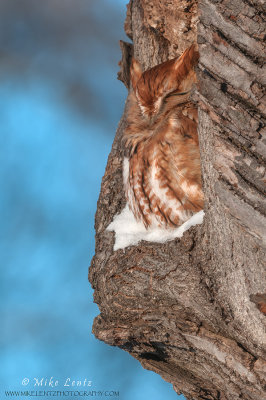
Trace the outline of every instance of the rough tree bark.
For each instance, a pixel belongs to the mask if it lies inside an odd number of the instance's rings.
[[[263,2],[259,0],[201,0],[198,6],[196,0],[130,0],[125,27],[126,32],[133,41],[133,46],[121,42],[123,56],[119,77],[128,86],[128,70],[132,50],[145,69],[180,54],[193,41],[199,42],[200,60],[198,69],[199,89],[196,95],[199,103],[199,130],[204,188],[206,200],[204,224],[190,229],[180,238],[162,245],[146,242],[113,253],[114,233],[105,231],[108,225],[125,204],[122,182],[122,167],[123,151],[121,137],[125,124],[125,116],[121,120],[103,179],[96,217],[96,250],[90,270],[90,280],[95,291],[95,300],[101,312],[94,322],[93,331],[97,338],[127,351],[141,362],[143,366],[156,372],[173,384],[177,393],[183,393],[187,399],[238,399],[263,400],[266,371],[265,354],[265,309],[266,303],[265,264],[265,164],[265,135],[263,138],[263,120],[265,109],[263,105],[263,45]]]

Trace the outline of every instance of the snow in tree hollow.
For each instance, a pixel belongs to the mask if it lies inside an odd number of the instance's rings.
[[[127,204],[120,214],[116,215],[111,223],[107,228],[108,231],[115,231],[115,239],[114,250],[123,249],[129,246],[136,245],[142,240],[153,242],[162,243],[177,238],[181,238],[186,230],[195,225],[203,223],[204,211],[202,210],[195,214],[188,220],[179,227],[172,229],[168,228],[168,229],[156,227],[146,229],[142,222],[136,220],[132,212]]]

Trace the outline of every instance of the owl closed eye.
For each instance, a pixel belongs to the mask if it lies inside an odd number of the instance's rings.
[[[124,140],[128,158],[124,168],[124,183],[127,201],[137,221],[142,221],[145,227],[156,227],[173,228],[179,226],[189,219],[192,215],[203,208],[203,196],[201,182],[200,159],[197,130],[197,107],[190,99],[191,90],[196,81],[196,76],[194,68],[198,60],[198,52],[194,44],[181,55],[181,57],[170,60],[143,72],[140,63],[133,58],[131,69],[131,79],[132,89],[130,93],[127,114],[127,127],[124,133]]]
[[[172,107],[176,104],[182,103],[188,99],[193,84],[196,83],[196,75],[193,67],[196,63],[198,59],[198,53],[194,45],[185,51],[181,57],[167,61],[148,70],[142,73],[141,65],[137,60],[133,59],[131,67],[131,81],[134,92],[143,115],[149,118],[151,118],[158,114],[166,103]]]

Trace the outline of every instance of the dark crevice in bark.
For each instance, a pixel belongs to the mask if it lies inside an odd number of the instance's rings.
[[[243,107],[248,114],[252,117],[256,117],[258,124],[260,120],[266,115],[262,112],[258,111],[258,110],[254,104],[240,96],[238,93],[234,92],[234,88],[229,81],[225,82],[223,78],[219,77],[212,72],[209,71],[205,65],[201,63],[200,68],[203,68],[202,71],[205,75],[211,78],[215,83],[214,87],[217,91],[218,94],[220,88],[223,94],[220,94],[220,98],[226,95],[227,101],[229,100],[233,103]],[[221,112],[220,112],[219,108],[215,107],[217,114],[222,116]]]
[[[246,192],[241,188],[237,188],[233,186],[233,188],[231,189],[231,184],[225,177],[221,177],[221,180],[226,184],[227,184],[229,190],[231,190],[233,190],[236,195],[243,201],[251,206],[261,214],[266,216],[266,212],[265,205],[266,204],[259,204],[263,202],[265,203],[265,198],[257,199],[256,198],[257,204],[256,204],[252,201],[246,196]],[[249,181],[245,181],[239,173],[240,172],[236,171],[236,175],[239,179],[241,183],[241,180],[246,183],[246,186],[248,190],[250,185]]]
[[[223,32],[218,29],[214,26],[209,25],[203,25],[207,28],[210,28],[220,36],[220,38],[228,44],[237,49],[248,59],[253,63],[260,66],[261,68],[264,64],[264,58],[261,56],[254,56],[254,54],[249,54],[249,52],[242,46],[241,46],[236,42],[232,40]],[[235,62],[241,69],[241,65],[237,64],[235,59],[234,63]],[[246,35],[248,33],[243,30],[243,31]],[[224,52],[223,55],[225,55]]]
[[[245,48],[232,40],[228,37],[227,38],[226,34],[221,31],[214,26],[209,25],[203,25],[208,29],[212,28],[211,29],[219,35],[219,37],[229,45],[237,49],[248,59],[254,64],[262,67],[264,65],[264,61],[263,57],[255,56],[253,54],[249,54]],[[239,66],[241,69],[241,65],[237,64],[236,60],[234,60],[235,64]],[[246,33],[245,31],[242,32]],[[230,61],[232,62],[231,58]],[[225,55],[225,53],[222,54]],[[214,47],[217,49],[215,46]]]
[[[235,1],[231,1],[231,3],[237,3],[238,11],[239,14],[242,10],[242,4],[245,5],[245,4],[249,6],[253,9],[256,10],[256,14],[258,15],[262,15],[263,18],[264,16],[264,12],[266,11],[265,6],[263,9],[263,2],[261,6],[260,5],[257,0],[253,2],[248,0],[240,0],[242,1],[237,0]],[[221,0],[210,0],[210,2],[214,4],[221,3],[225,3],[226,6],[226,2],[224,2]]]
[[[259,162],[266,162],[266,161],[262,156],[262,155],[250,148],[253,146],[252,140],[250,140],[246,137],[241,135],[241,133],[237,131],[232,129],[232,125],[230,130],[225,127],[226,122],[230,122],[231,121],[224,119],[226,118],[221,117],[221,122],[219,123],[215,121],[213,121],[214,125],[218,127],[221,131],[222,137],[223,140],[228,141],[230,145],[240,151],[244,155],[248,153],[249,155],[253,157]],[[222,124],[224,121],[224,125]]]
[[[246,189],[249,190],[250,188],[254,190],[259,202],[265,200],[266,189],[265,186],[261,180],[261,182],[257,180],[257,181],[254,180],[254,176],[249,175],[249,172],[247,168],[243,168],[243,165],[239,165],[239,167],[237,163],[235,165],[236,169],[235,171],[237,176],[246,183]],[[262,195],[261,197],[259,196]]]

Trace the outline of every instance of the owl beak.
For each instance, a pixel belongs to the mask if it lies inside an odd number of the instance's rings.
[[[151,111],[148,115],[149,123],[150,126],[154,124],[154,119],[155,121],[156,115],[152,112]]]

